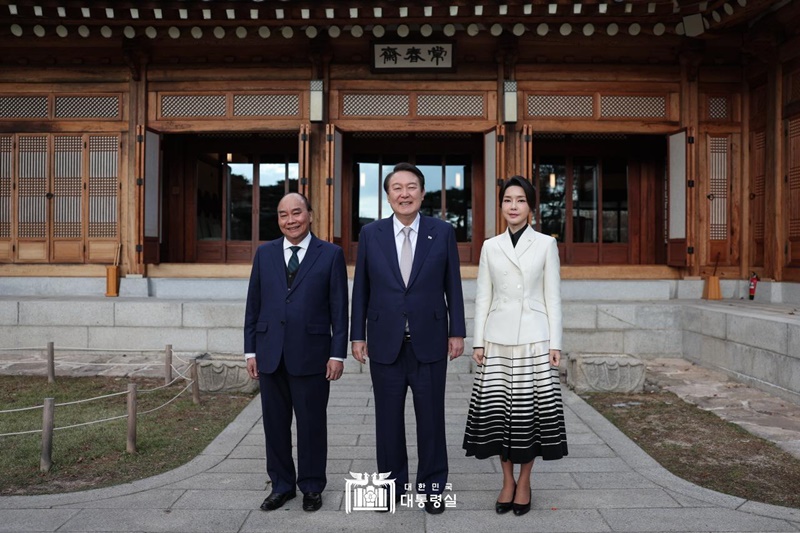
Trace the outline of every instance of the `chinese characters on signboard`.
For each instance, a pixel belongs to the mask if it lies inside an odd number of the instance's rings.
[[[439,70],[452,70],[454,66],[453,61],[453,43],[406,43],[376,42],[372,44],[373,59],[373,70],[378,71],[386,71],[416,69]]]

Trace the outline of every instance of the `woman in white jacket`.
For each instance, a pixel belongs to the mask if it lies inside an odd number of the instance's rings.
[[[467,455],[482,459],[500,456],[503,472],[503,486],[495,506],[498,515],[513,510],[515,515],[523,515],[531,509],[530,478],[534,459],[555,460],[568,454],[558,371],[561,356],[562,338],[559,259],[556,239],[533,230],[529,223],[536,193],[531,183],[521,176],[514,176],[504,183],[500,197],[502,212],[509,230],[485,242],[481,253],[477,284],[473,345],[473,358],[479,366],[474,380],[463,446]],[[520,464],[519,478],[514,478],[514,464]]]

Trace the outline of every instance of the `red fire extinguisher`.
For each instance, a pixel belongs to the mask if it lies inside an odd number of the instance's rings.
[[[755,296],[757,283],[759,279],[758,275],[753,271],[749,281],[749,300],[753,300]]]

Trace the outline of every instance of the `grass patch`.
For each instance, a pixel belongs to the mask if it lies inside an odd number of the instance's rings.
[[[194,458],[231,422],[252,399],[252,394],[202,394],[200,406],[192,404],[191,391],[186,391],[172,403],[154,412],[137,417],[137,454],[126,453],[127,419],[61,430],[57,428],[126,414],[126,395],[55,408],[55,428],[53,439],[52,468],[48,473],[39,472],[41,433],[0,437],[0,473],[0,495],[11,495],[57,493],[109,486],[144,478],[176,468]],[[56,404],[126,391],[129,382],[138,383],[138,412],[156,408],[175,397],[187,384],[180,380],[169,387],[149,393],[143,392],[163,385],[163,380],[152,378],[76,377],[58,377],[56,384],[48,384],[45,378],[29,376],[0,376],[0,411],[43,404],[44,397],[54,397]],[[42,428],[42,409],[0,414],[0,434],[38,429]]]
[[[665,468],[679,477],[703,487],[750,500],[782,506],[800,508],[800,493],[797,486],[800,481],[800,460],[770,442],[753,435],[740,427],[684,401],[673,393],[662,391],[642,394],[589,394],[582,397]]]

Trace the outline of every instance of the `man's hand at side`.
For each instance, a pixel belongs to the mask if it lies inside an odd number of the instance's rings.
[[[463,354],[464,350],[464,341],[463,337],[448,337],[448,354],[451,361],[459,357]]]
[[[335,360],[333,359],[329,359],[327,364],[326,375],[326,379],[330,381],[334,381],[339,379],[342,376],[344,364],[342,361]]]
[[[352,341],[352,353],[355,359],[359,361],[360,363],[365,364],[368,356],[367,351],[367,345],[365,341]]]
[[[246,362],[248,375],[253,379],[258,379],[258,372],[257,365],[255,357],[251,357],[246,360]]]

